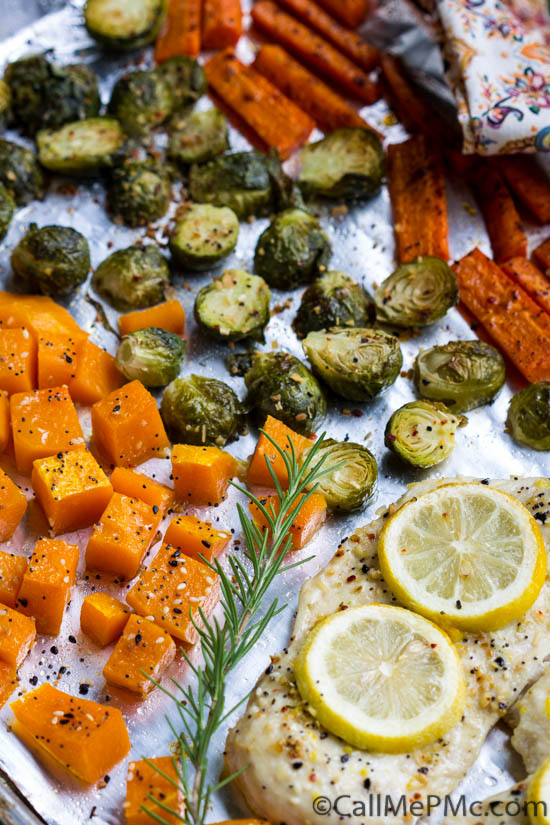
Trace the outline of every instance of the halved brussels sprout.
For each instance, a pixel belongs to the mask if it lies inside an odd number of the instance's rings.
[[[7,232],[15,210],[15,201],[3,184],[0,183],[0,240],[3,239]]]
[[[506,424],[511,436],[517,444],[541,451],[550,451],[550,382],[539,382],[530,385],[512,397],[509,407]]]
[[[310,281],[326,268],[332,253],[331,244],[316,218],[302,209],[287,209],[276,216],[260,236],[255,251],[254,268],[272,287],[282,289],[291,289],[299,285]]]
[[[172,192],[171,181],[168,171],[150,160],[127,161],[112,171],[111,181],[108,191],[109,208],[115,217],[120,217],[127,226],[133,227],[143,225],[157,220],[165,214],[169,206]]]
[[[321,477],[317,483],[316,491],[324,496],[329,510],[340,512],[351,512],[362,508],[372,501],[376,494],[378,473],[375,457],[365,446],[351,442],[339,442],[332,439],[325,439],[318,450],[315,461],[319,461],[325,457],[322,469],[331,471]],[[302,465],[309,452],[309,448],[300,454],[300,465]]]
[[[229,147],[227,122],[223,113],[216,109],[211,109],[204,111],[197,111],[185,117],[181,116],[171,119],[168,152],[170,158],[182,165],[186,165],[208,161],[225,152]]]
[[[496,349],[484,342],[476,340],[463,341],[459,340],[436,346],[419,353],[415,361],[414,370],[414,378],[416,389],[421,397],[442,402],[453,412],[463,412],[491,402],[503,386],[506,375],[504,360]]]
[[[110,255],[98,266],[93,275],[92,284],[97,293],[116,309],[123,312],[149,307],[162,302],[165,296],[165,290],[170,282],[170,271],[166,260],[157,245],[151,244],[143,246],[132,246],[116,251]]]
[[[206,75],[203,68],[195,58],[187,56],[174,56],[166,60],[154,70],[159,73],[168,84],[172,91],[174,100],[174,111],[179,112],[196,102],[205,92],[207,87]]]
[[[171,254],[181,267],[197,270],[204,270],[216,265],[233,251],[237,242],[239,231],[239,221],[235,213],[228,207],[220,207],[203,204],[193,204],[176,222],[169,242]]]
[[[293,327],[298,337],[303,339],[309,332],[334,327],[365,327],[375,321],[375,308],[373,299],[363,287],[343,271],[328,271],[318,278],[304,291],[299,309],[293,322]]]
[[[243,406],[232,389],[222,381],[197,375],[192,375],[172,381],[164,392],[161,405],[161,415],[168,435],[174,443],[183,443],[195,445],[211,445],[222,447],[228,442],[236,439],[244,426],[245,415]]]
[[[53,225],[38,228],[37,224],[31,224],[27,232],[12,252],[11,261],[14,272],[25,280],[32,291],[54,296],[59,296],[69,294],[86,279],[90,268],[90,253],[86,238],[73,228]]]
[[[380,188],[385,169],[385,161],[383,148],[379,138],[372,131],[359,128],[342,128],[331,132],[321,140],[304,146],[300,153],[301,169],[298,181],[305,196],[315,195],[330,198],[335,198],[353,201],[368,198],[375,194]]]
[[[378,316],[382,321],[402,327],[423,327],[433,323],[444,316],[450,308],[458,303],[458,289],[454,271],[440,258],[425,256],[400,265],[376,290],[374,297]]]
[[[385,431],[385,446],[413,467],[422,468],[432,467],[446,459],[455,448],[455,434],[457,427],[466,426],[467,420],[464,416],[453,414],[443,403],[431,401],[414,401],[406,404],[394,412],[388,421]]]
[[[366,328],[332,328],[327,331],[316,331],[309,333],[302,343],[304,351],[312,365],[313,372],[321,379],[338,395],[348,400],[368,401],[394,383],[402,367],[403,359],[398,340],[393,336],[381,330]]]
[[[159,387],[164,386],[175,379],[179,373],[185,355],[186,347],[185,341],[174,333],[158,328],[151,327],[136,331],[124,336],[118,347],[116,355],[116,366],[129,381],[138,380],[147,387]]]
[[[115,50],[126,51],[139,48],[155,40],[160,31],[164,19],[166,7],[166,0],[87,0],[84,11],[86,28],[91,36],[107,47]]]
[[[0,129],[3,129],[10,124],[12,118],[11,103],[11,95],[9,87],[7,83],[0,79]]]
[[[153,70],[131,72],[120,77],[113,88],[108,106],[108,112],[120,122],[123,128],[129,135],[138,136],[145,134],[161,124],[167,119],[173,110],[174,100],[172,90],[161,74]]]
[[[255,352],[252,357],[251,368],[245,373],[245,381],[248,391],[245,402],[252,412],[256,424],[262,425],[268,415],[280,420],[297,432],[307,434],[316,430],[325,417],[327,408],[325,396],[318,381],[301,361],[286,351],[275,352]]]
[[[188,186],[191,199],[196,202],[230,207],[240,219],[269,214],[272,207],[272,184],[267,158],[258,152],[239,152],[221,156],[202,164],[193,164],[190,169]]]
[[[209,284],[200,289],[196,297],[194,308],[195,317],[199,325],[212,335],[223,340],[240,340],[246,338],[252,338],[256,340],[263,340],[264,329],[268,322],[270,315],[269,307],[271,294],[268,286],[262,278],[239,269],[229,269]]]
[[[104,168],[112,166],[117,155],[125,144],[126,137],[119,122],[113,118],[98,117],[66,124],[58,130],[42,130],[37,133],[36,139],[40,164],[47,169],[58,173],[81,175],[95,174]]]
[[[26,205],[34,199],[43,199],[46,187],[44,175],[38,164],[36,156],[28,149],[15,143],[0,139],[0,181],[5,187],[18,206]]]

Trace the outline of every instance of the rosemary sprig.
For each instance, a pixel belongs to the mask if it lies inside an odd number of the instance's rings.
[[[186,802],[185,814],[181,815],[153,796],[148,796],[159,808],[187,825],[204,825],[213,794],[235,779],[241,771],[231,774],[213,785],[208,781],[209,749],[213,736],[232,714],[249,696],[244,696],[234,707],[226,708],[225,679],[260,638],[273,618],[286,608],[273,599],[263,614],[258,617],[265,594],[277,575],[307,562],[311,557],[285,565],[283,560],[292,543],[288,531],[302,504],[315,491],[318,480],[329,471],[322,468],[326,456],[314,462],[324,437],[319,437],[299,467],[293,443],[288,439],[288,452],[279,446],[268,433],[262,431],[283,459],[289,479],[288,489],[284,492],[266,455],[266,462],[279,498],[278,513],[272,506],[266,507],[257,497],[241,486],[232,482],[261,511],[268,528],[262,531],[239,503],[237,507],[245,545],[245,556],[253,568],[250,573],[242,560],[233,554],[228,557],[229,571],[225,571],[217,559],[212,562],[202,559],[219,577],[223,620],[208,619],[199,607],[200,623],[191,615],[191,619],[198,633],[203,662],[200,666],[193,663],[183,648],[182,654],[194,676],[193,683],[185,686],[172,679],[176,694],[155,682],[176,703],[180,731],[167,716],[167,721],[178,745],[179,759],[173,759],[177,781],[160,771],[152,762],[148,762],[184,795]],[[144,806],[144,810],[155,820],[163,825],[170,825],[162,815]]]

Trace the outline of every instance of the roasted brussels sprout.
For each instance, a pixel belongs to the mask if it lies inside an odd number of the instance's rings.
[[[204,270],[216,265],[232,252],[237,242],[239,231],[239,221],[235,213],[228,207],[218,207],[205,204],[194,204],[177,221],[170,239],[170,251],[176,262],[183,267],[196,270]]]
[[[15,143],[0,139],[0,181],[5,187],[18,206],[26,205],[34,199],[40,199],[44,197],[46,185],[43,173],[39,166],[35,155],[28,149]]]
[[[293,323],[294,329],[299,338],[305,337],[309,332],[338,326],[347,327],[365,327],[375,321],[375,310],[374,301],[364,288],[343,271],[328,271],[318,278],[304,291],[299,309]]]
[[[255,271],[263,277],[271,287],[282,289],[291,289],[299,285],[310,281],[326,268],[332,253],[331,244],[316,218],[302,209],[288,209],[277,215],[260,236],[255,251],[254,265]]]
[[[306,145],[300,152],[301,169],[298,181],[305,197],[313,195],[353,201],[368,198],[375,194],[380,188],[385,169],[384,152],[379,138],[371,131],[359,128],[341,128],[330,133],[320,141]]]
[[[512,397],[509,407],[506,424],[511,436],[517,444],[541,451],[550,451],[550,382],[539,382],[530,385]]]
[[[0,183],[0,240],[3,239],[6,234],[15,210],[15,201],[3,184]]]
[[[26,134],[33,135],[40,129],[46,128],[55,129],[67,123],[96,116],[100,108],[100,101],[97,77],[88,66],[81,64],[62,66],[49,61],[44,55],[38,54],[18,59],[8,65],[4,77],[10,88],[13,112],[18,125]]]
[[[207,87],[207,82],[204,70],[200,64],[195,58],[186,56],[174,56],[165,61],[156,68],[172,90],[174,101],[173,111],[179,112],[196,102],[205,92]]]
[[[174,333],[158,328],[151,327],[136,331],[124,336],[118,347],[116,355],[116,366],[129,381],[137,379],[147,387],[159,387],[164,386],[177,377],[185,355],[186,347],[185,341]]]
[[[230,207],[240,219],[269,214],[272,207],[272,181],[266,157],[258,152],[239,152],[221,156],[203,164],[194,164],[190,167],[189,180],[189,192],[191,199],[197,202]]]
[[[417,391],[421,397],[442,402],[453,412],[463,412],[491,402],[505,383],[505,366],[502,355],[493,347],[479,340],[464,341],[460,340],[433,347],[418,354],[414,367],[414,379]]]
[[[0,79],[0,129],[5,128],[10,122],[12,118],[11,101],[11,96],[9,87],[7,83]]]
[[[245,415],[243,406],[232,389],[220,380],[195,375],[173,380],[164,392],[161,405],[161,414],[167,433],[173,442],[197,445],[212,445],[222,447],[228,442],[236,439],[244,426]]]
[[[385,431],[385,446],[410,465],[420,468],[432,467],[446,459],[454,450],[456,429],[465,425],[468,420],[463,416],[454,414],[443,404],[439,402],[419,400],[407,403],[393,413],[387,423]]]
[[[225,152],[229,147],[227,124],[225,116],[218,109],[211,109],[204,111],[197,111],[185,117],[179,116],[171,120],[168,153],[170,158],[183,166],[208,161]]]
[[[401,327],[420,327],[430,325],[445,315],[450,308],[458,303],[458,289],[454,271],[440,258],[426,256],[417,258],[410,262],[402,264],[376,289],[374,297],[377,313],[380,320]]]
[[[125,143],[126,137],[119,122],[112,118],[98,117],[66,124],[58,130],[42,130],[37,133],[36,139],[40,163],[47,169],[64,174],[87,175],[94,174],[105,168],[113,165],[115,159]]]
[[[195,300],[194,313],[198,324],[208,332],[218,338],[225,340],[240,340],[248,337],[262,341],[264,329],[269,320],[270,289],[262,278],[242,270],[230,269],[199,290]]]
[[[173,111],[174,101],[172,90],[161,74],[153,70],[131,72],[120,77],[113,88],[108,106],[109,113],[121,123],[123,128],[129,135],[136,136],[145,134],[165,121]]]
[[[169,206],[172,192],[170,174],[163,168],[150,160],[136,161],[129,161],[114,169],[111,178],[108,194],[109,207],[114,216],[120,217],[127,226],[133,227],[143,225],[157,220],[165,214]]]
[[[322,468],[325,473],[318,481],[316,491],[323,495],[330,510],[338,512],[352,512],[365,506],[375,497],[377,485],[378,470],[375,458],[367,448],[359,444],[351,442],[339,442],[332,439],[325,439],[318,450],[315,461],[325,458]],[[300,454],[300,465],[304,462],[309,452],[309,448]]]
[[[160,31],[164,19],[166,7],[166,0],[87,0],[84,11],[86,27],[90,35],[103,45],[114,50],[125,51],[137,49],[154,41]]]
[[[86,238],[73,228],[53,225],[40,227],[33,223],[12,252],[11,261],[14,272],[25,280],[32,291],[54,296],[62,296],[70,293],[86,279],[90,268],[90,254]]]
[[[316,331],[309,333],[302,343],[303,349],[312,365],[313,372],[321,379],[338,395],[348,400],[368,401],[394,383],[401,369],[403,360],[399,343],[395,337],[378,329],[362,328],[332,328],[328,331]]]
[[[114,308],[123,312],[152,306],[164,300],[165,291],[170,281],[169,267],[159,248],[154,243],[144,246],[132,246],[116,251],[106,258],[95,270],[92,281],[93,288]]]
[[[317,429],[326,415],[326,400],[320,385],[315,377],[299,359],[287,352],[255,352],[252,357],[251,368],[245,373],[245,381],[248,391],[245,402],[252,412],[253,418],[258,425],[262,425],[268,415],[280,420],[297,432],[307,434]]]

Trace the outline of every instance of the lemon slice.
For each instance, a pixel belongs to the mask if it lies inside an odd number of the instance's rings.
[[[388,521],[380,534],[378,552],[384,578],[396,597],[406,606],[439,623],[473,631],[495,630],[522,616],[535,601],[544,582],[546,571],[546,553],[540,529],[526,508],[515,498],[499,490],[476,483],[443,485],[406,503]]]
[[[528,787],[527,794],[527,804],[526,806],[530,822],[534,825],[550,825],[550,759],[547,759],[533,776]]]
[[[334,614],[318,623],[309,635],[293,666],[300,695],[310,704],[310,710],[327,730],[359,748],[394,753],[405,752],[438,739],[459,719],[463,711],[465,691],[462,668],[457,652],[446,634],[434,624],[405,609],[387,605],[370,604]]]

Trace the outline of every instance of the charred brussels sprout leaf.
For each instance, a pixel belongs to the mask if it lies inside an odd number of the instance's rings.
[[[245,351],[241,352],[231,352],[226,359],[225,364],[231,375],[235,376],[244,377],[251,367],[253,354],[251,351]]]
[[[116,309],[123,312],[152,306],[164,300],[165,290],[171,281],[167,262],[156,245],[151,244],[144,246],[133,246],[114,252],[99,265],[95,271],[92,281],[93,286],[97,293]]]
[[[87,0],[84,11],[86,27],[90,35],[103,45],[113,50],[126,51],[139,48],[153,41],[159,33],[163,22],[166,8],[166,0]]]
[[[304,338],[309,332],[334,327],[365,327],[375,321],[375,309],[373,300],[363,287],[343,271],[328,271],[313,282],[303,293],[301,303],[293,323],[294,329],[299,338]]]
[[[215,108],[204,111],[194,112],[186,117],[179,116],[171,120],[168,153],[170,158],[183,166],[193,163],[198,163],[208,161],[225,152],[229,147],[227,124],[225,116]]]
[[[212,335],[223,340],[240,340],[246,338],[263,340],[264,329],[269,320],[270,289],[262,278],[242,270],[230,269],[201,289],[197,295],[194,308],[195,317],[199,325]]]
[[[135,71],[122,76],[114,86],[108,106],[109,113],[119,121],[126,132],[130,135],[137,136],[145,134],[165,121],[173,110],[174,100],[172,91],[167,82],[159,72],[151,71]]]
[[[237,242],[239,230],[239,221],[235,213],[228,207],[218,207],[205,204],[193,204],[176,223],[170,239],[170,251],[176,263],[185,268],[203,270],[212,267],[229,255],[233,250]]]
[[[445,460],[454,450],[456,429],[467,424],[465,416],[453,414],[443,403],[430,401],[414,401],[406,404],[392,414],[385,429],[385,446],[410,465],[420,468],[429,468]]]
[[[157,220],[165,214],[169,206],[171,197],[171,182],[169,173],[151,160],[143,161],[128,161],[113,171],[108,192],[109,207],[114,216],[119,216],[127,226],[133,227],[143,225]]]
[[[539,382],[528,386],[512,398],[509,407],[507,418],[507,427],[514,441],[521,446],[526,446],[539,451],[545,451],[550,450],[550,382]]]
[[[164,392],[161,405],[161,415],[168,434],[173,442],[197,445],[212,445],[222,447],[228,442],[236,439],[244,426],[244,408],[233,390],[222,381],[195,375],[173,380]]]
[[[359,128],[341,128],[330,133],[320,141],[306,145],[300,152],[301,170],[298,182],[305,196],[315,195],[333,199],[360,200],[374,195],[380,188],[385,169],[384,152],[379,138],[371,131]]]
[[[419,257],[412,261],[401,265],[377,288],[374,298],[378,315],[381,321],[403,327],[420,327],[430,325],[445,315],[450,308],[458,303],[458,289],[455,276],[451,268],[441,259],[434,257]]]
[[[403,359],[399,343],[395,337],[380,330],[367,328],[353,328],[349,329],[333,328],[328,331],[316,331],[309,333],[302,343],[303,349],[312,365],[314,373],[327,384],[338,395],[348,400],[368,401],[394,383],[400,371]]]
[[[491,402],[500,390],[505,380],[505,365],[502,357],[496,349],[481,341],[454,341],[420,352],[416,359],[414,367],[414,378],[417,391],[421,397],[442,402],[453,412],[463,412]]]
[[[301,361],[289,353],[280,351],[278,352],[257,352],[253,354],[251,367],[245,375],[245,381],[248,391],[245,404],[251,409],[256,424],[262,425],[268,415],[280,420],[297,432],[307,434],[317,429],[326,415],[326,400],[318,381]]]
[[[119,122],[113,118],[99,117],[66,124],[57,130],[40,130],[36,137],[40,163],[48,170],[65,174],[92,175],[112,165],[125,143],[126,137]]]
[[[0,79],[0,129],[2,129],[9,125],[12,119],[11,99],[11,95],[9,87],[7,83]]]
[[[207,203],[217,206],[227,206],[233,210],[240,219],[269,214],[272,207],[272,183],[266,156],[256,152],[239,152],[221,156],[204,164],[193,164],[190,169],[189,178],[189,193],[192,200],[199,203]]]
[[[306,208],[300,188],[296,182],[288,175],[283,170],[278,151],[275,149],[271,149],[266,157],[266,162],[272,185],[273,202],[275,211],[280,212],[287,209],[296,208],[305,210]]]
[[[15,201],[3,184],[0,183],[0,240],[6,235],[15,209]]]
[[[378,470],[375,458],[367,448],[359,444],[351,442],[339,442],[332,439],[325,439],[318,451],[316,458],[319,462],[324,458],[323,468],[324,474],[317,483],[316,491],[324,496],[330,510],[338,512],[351,512],[366,506],[376,496]],[[309,449],[300,454],[300,465],[306,459]]]
[[[172,90],[174,101],[174,111],[178,112],[193,104],[205,93],[207,86],[206,76],[204,70],[198,61],[194,58],[186,56],[175,56],[168,59],[155,69],[160,74]]]
[[[254,262],[255,271],[259,274],[274,288],[289,289],[308,282],[325,269],[332,254],[330,242],[316,218],[301,209],[288,209],[277,215],[259,238],[256,248]]]
[[[34,199],[43,199],[45,192],[45,179],[34,154],[26,148],[15,143],[0,139],[0,181],[5,187],[18,206],[25,205]]]
[[[129,381],[137,379],[147,387],[159,387],[164,386],[177,377],[185,355],[186,346],[184,340],[175,334],[165,330],[151,327],[136,331],[124,336],[117,350],[116,357],[116,366]]]
[[[87,241],[81,233],[69,227],[52,225],[39,228],[35,224],[31,224],[27,232],[13,251],[10,261],[15,272],[26,281],[32,291],[54,296],[59,296],[69,294],[86,279],[90,266],[90,255]]]

